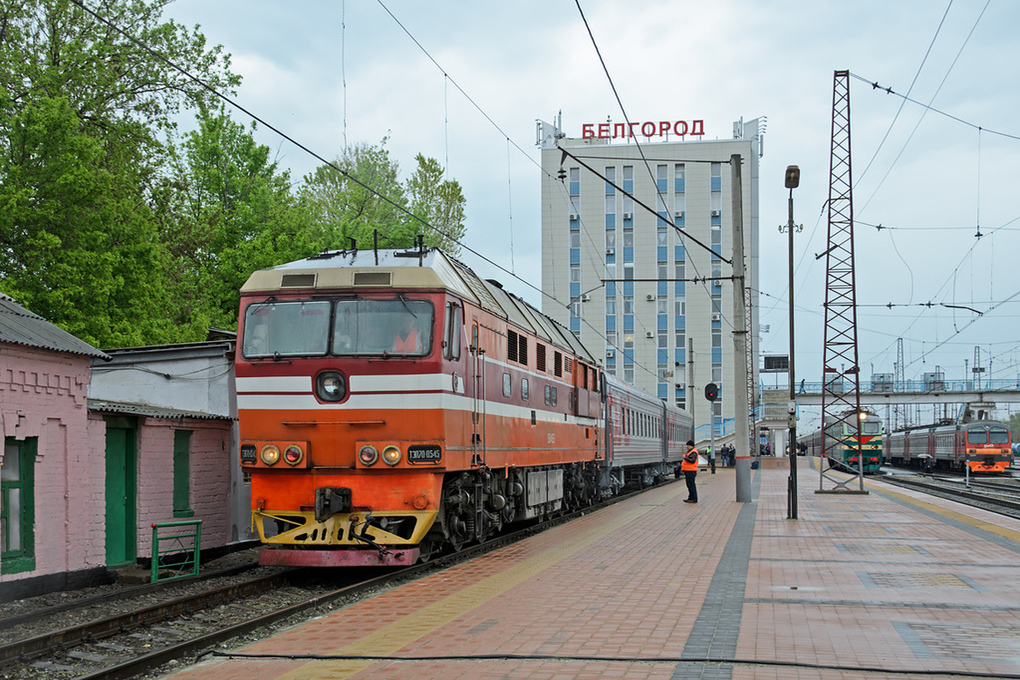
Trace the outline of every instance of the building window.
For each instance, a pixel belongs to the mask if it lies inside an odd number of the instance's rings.
[[[663,225],[658,227],[657,228],[657,246],[668,246],[668,230],[667,226]]]
[[[634,248],[634,232],[633,227],[625,227],[623,231],[623,248]]]
[[[663,281],[668,278],[668,263],[665,261],[659,261],[657,264],[657,276],[658,280]]]
[[[685,300],[681,299],[675,300],[675,316],[681,317],[685,316]]]
[[[604,176],[606,179],[606,195],[615,193],[615,187],[612,185],[616,182],[615,166],[607,166],[604,170]]]
[[[661,296],[656,299],[657,311],[656,309],[657,314],[668,314],[668,300],[666,296]]]
[[[581,278],[580,271],[580,265],[575,263],[570,265],[570,283],[576,283],[580,282]]]
[[[173,459],[173,517],[191,517],[195,514],[190,505],[190,446],[192,431],[186,430],[174,430]]]
[[[616,299],[613,297],[606,297],[606,316],[612,316],[616,315]]]
[[[634,295],[625,295],[623,299],[623,312],[625,315],[630,314],[634,314]]]
[[[623,278],[628,281],[634,279],[634,262],[624,262]]]
[[[615,229],[607,229],[606,234],[606,248],[615,248],[616,244],[616,233]]]
[[[570,248],[580,248],[580,231],[576,229],[570,229]]]
[[[607,195],[605,205],[605,211],[607,215],[614,215],[616,212],[616,195],[615,194],[611,195]]]
[[[658,330],[657,333],[657,349],[668,349],[668,330]]]
[[[35,570],[34,539],[34,469],[37,446],[37,438],[21,440],[6,437],[3,464],[0,468],[0,574],[18,573]]]

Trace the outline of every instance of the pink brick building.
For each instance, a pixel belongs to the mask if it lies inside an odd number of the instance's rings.
[[[152,555],[152,523],[202,520],[202,552],[207,553],[252,539],[249,529],[249,494],[237,461],[236,407],[233,385],[233,338],[228,334],[212,342],[103,351],[87,345],[18,305],[10,298],[0,294],[0,428],[4,436],[0,478],[0,600],[112,579],[110,568],[147,561]]]

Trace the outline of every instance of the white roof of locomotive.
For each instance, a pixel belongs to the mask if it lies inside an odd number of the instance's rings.
[[[242,293],[312,290],[405,289],[419,289],[447,290],[518,326],[555,345],[566,348],[593,365],[597,363],[591,354],[571,332],[520,298],[506,291],[497,282],[483,280],[468,266],[439,250],[430,248],[425,250],[391,250],[329,251],[307,258],[254,272],[240,289]]]

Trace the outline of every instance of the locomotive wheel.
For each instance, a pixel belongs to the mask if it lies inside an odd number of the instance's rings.
[[[444,541],[441,535],[430,533],[428,533],[419,545],[419,561],[423,563],[430,561],[431,558],[441,553],[444,545]]]

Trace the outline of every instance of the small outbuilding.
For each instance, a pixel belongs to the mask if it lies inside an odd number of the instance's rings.
[[[0,468],[0,583],[6,600],[24,591],[19,584],[38,590],[50,590],[94,581],[106,574],[103,544],[104,465],[102,455],[95,455],[94,444],[98,443],[102,453],[101,434],[90,431],[87,399],[90,380],[90,361],[109,361],[109,356],[28,310],[6,295],[0,294],[0,426],[4,439]]]

